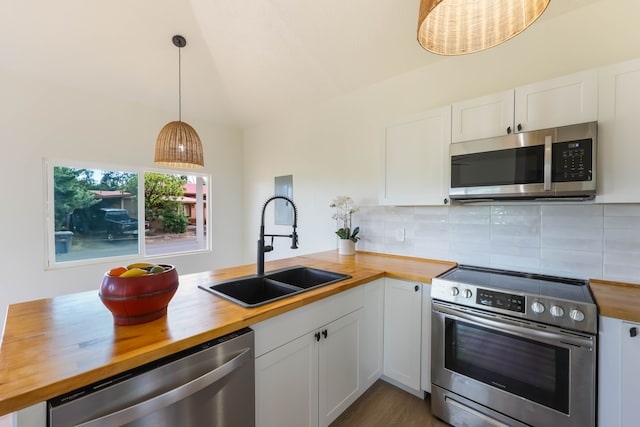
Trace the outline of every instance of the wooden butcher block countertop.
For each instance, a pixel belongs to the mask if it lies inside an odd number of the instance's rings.
[[[593,279],[590,282],[590,287],[598,305],[600,315],[635,322],[640,322],[640,284],[634,284]]]
[[[98,296],[98,290],[9,305],[0,350],[0,416],[27,407],[135,367],[218,337],[354,287],[385,276],[431,284],[431,279],[455,267],[456,263],[358,252],[355,256],[341,256],[334,251],[320,253],[268,262],[266,271],[297,265],[301,265],[348,274],[352,278],[255,308],[245,308],[202,290],[196,286],[231,278],[255,274],[255,264],[180,276],[180,287],[169,305],[166,317],[145,324],[132,326],[114,326],[111,314],[103,305]]]

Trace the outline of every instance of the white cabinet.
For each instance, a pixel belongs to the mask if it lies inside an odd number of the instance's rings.
[[[360,365],[361,371],[361,380],[363,389],[366,390],[381,377],[383,368],[383,335],[384,331],[383,327],[384,303],[384,279],[379,279],[363,286],[364,296],[363,320],[360,351],[361,361]]]
[[[335,321],[321,329],[318,343],[319,357],[318,375],[319,379],[319,426],[327,426],[334,420],[350,405],[359,397],[361,389],[360,382],[359,336],[362,330],[362,319],[363,309],[357,311]]]
[[[598,76],[596,70],[589,70],[519,87],[515,89],[456,103],[452,107],[452,143],[494,137],[514,132],[528,131],[593,121],[598,119]]]
[[[417,394],[421,387],[421,339],[422,305],[422,284],[390,278],[385,278],[384,332],[384,361],[383,376],[391,382],[405,387]]]
[[[327,426],[360,395],[359,338],[362,322],[362,308],[343,317],[259,357],[255,360],[256,378],[256,422],[258,426]]]
[[[493,137],[506,134],[508,128],[513,129],[514,111],[514,92],[512,89],[506,91],[463,101],[452,104],[452,130],[451,135],[453,143]]]
[[[442,205],[448,203],[449,175],[448,147],[450,143],[451,125],[451,110],[448,106],[431,110],[399,123],[386,127],[383,147],[381,179],[379,193],[379,204],[384,205]]]
[[[640,143],[638,143],[638,131],[636,127],[640,118],[640,60],[635,60],[600,69],[599,80],[598,160],[598,188],[596,201],[602,203],[640,203],[640,189],[638,189],[637,160],[640,156]]]
[[[638,425],[638,413],[637,404],[640,400],[640,340],[640,324],[607,317],[600,317],[599,333],[598,408],[598,425],[612,427],[629,427]]]
[[[255,359],[256,387],[256,426],[268,427],[273,426],[313,426],[318,425],[318,345],[313,334],[307,334]]]
[[[431,296],[431,284],[422,284],[422,322],[421,345],[421,384],[420,389],[428,393],[431,393],[431,319],[432,315]]]
[[[256,425],[267,427],[327,426],[334,420],[372,384],[380,377],[382,360],[382,292],[384,280],[380,279],[254,325],[256,344]]]
[[[622,342],[622,361],[621,365],[622,389],[621,410],[622,426],[638,426],[638,409],[637,405],[640,400],[640,324],[629,322],[622,322],[621,340]]]

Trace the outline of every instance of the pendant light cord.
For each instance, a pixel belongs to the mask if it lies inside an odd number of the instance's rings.
[[[181,49],[179,46],[178,50],[179,54],[179,68],[178,72],[179,76],[179,121],[181,121]]]

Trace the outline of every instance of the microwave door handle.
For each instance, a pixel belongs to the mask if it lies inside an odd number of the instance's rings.
[[[545,136],[544,153],[544,191],[551,191],[552,177],[551,178],[552,166],[552,136],[550,135]]]

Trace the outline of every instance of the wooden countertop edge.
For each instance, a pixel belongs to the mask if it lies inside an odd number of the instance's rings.
[[[389,269],[381,268],[368,262],[354,263],[364,273],[363,277],[351,279],[275,302],[259,309],[248,309],[246,314],[234,321],[226,322],[219,326],[170,343],[160,343],[156,346],[146,346],[137,354],[130,352],[120,360],[116,360],[106,365],[79,373],[51,383],[33,387],[17,394],[0,396],[0,416],[5,415],[68,392],[77,388],[79,383],[90,384],[201,343],[208,341],[298,308],[339,293],[384,277],[392,277],[412,281],[431,283],[431,277],[427,274],[421,274],[399,271],[394,268]],[[458,265],[452,262],[365,252],[357,252],[366,257],[389,259],[391,262],[410,263],[416,262],[440,265],[447,268],[437,274],[443,273]],[[323,258],[315,258],[316,253],[295,258],[323,261]],[[195,277],[202,273],[186,274],[186,278]],[[244,269],[248,266],[238,266],[238,270]],[[331,254],[336,251],[316,254]],[[243,276],[239,273],[236,277]]]
[[[222,326],[213,328],[203,333],[197,334],[173,343],[165,344],[153,350],[95,369],[38,388],[32,391],[0,400],[0,416],[22,409],[38,402],[44,401],[68,392],[77,388],[77,383],[90,384],[159,359],[166,356],[225,335],[268,319],[358,286],[365,284],[385,276],[384,271],[372,274],[365,279],[354,280],[344,285],[335,284],[321,292],[310,291],[306,294],[291,297],[284,303],[274,302],[275,307],[266,311],[261,310],[250,316],[242,318],[237,321],[226,323]]]
[[[601,316],[610,317],[622,320],[636,322],[640,322],[640,311],[637,304],[640,303],[640,284],[635,284],[604,280],[600,279],[590,279],[590,287],[596,301]]]

